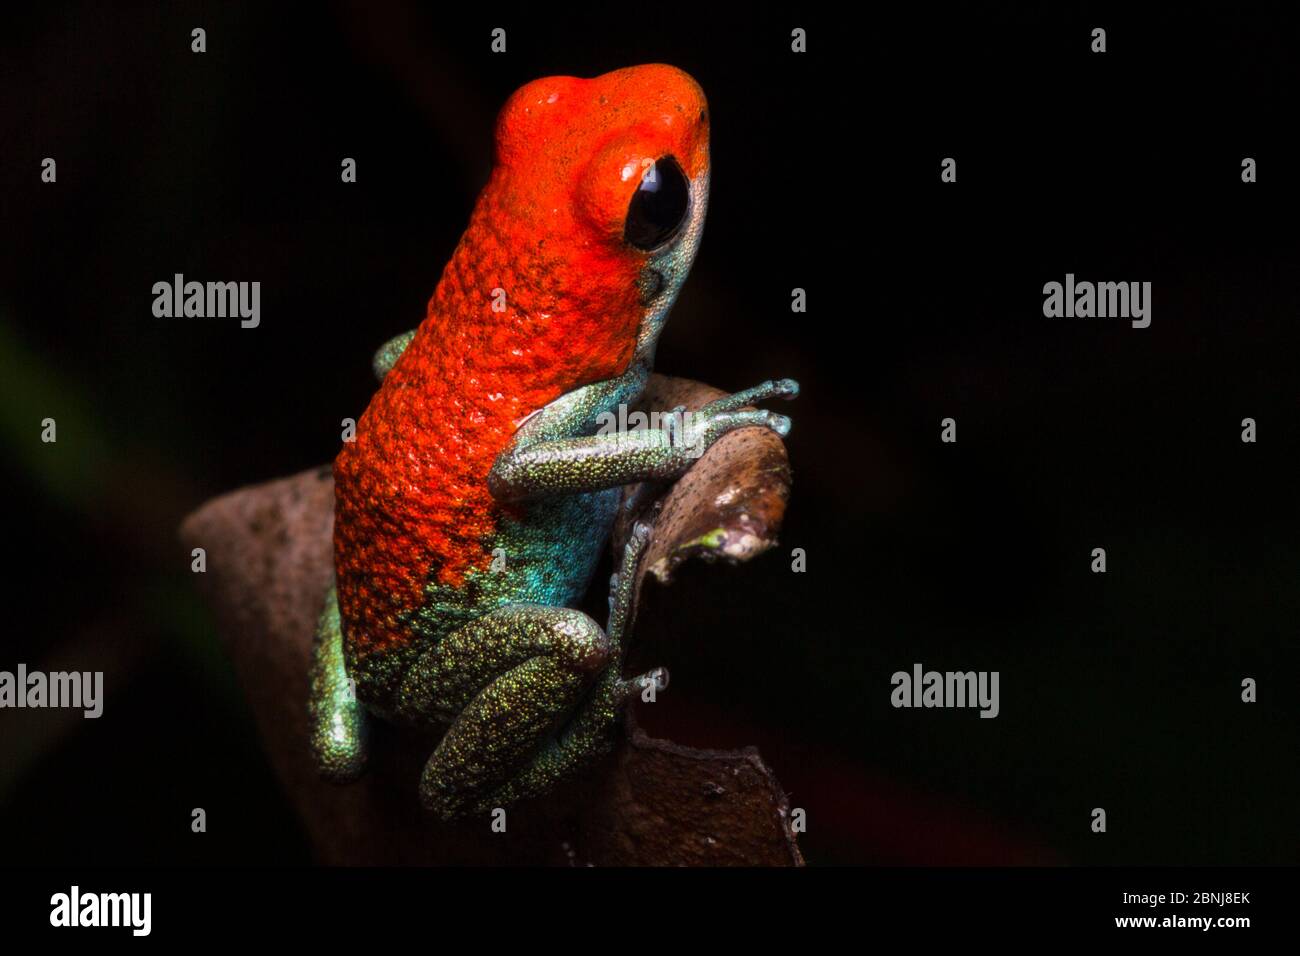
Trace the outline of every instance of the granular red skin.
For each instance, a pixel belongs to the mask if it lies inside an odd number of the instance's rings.
[[[420,607],[429,580],[458,588],[470,570],[487,568],[501,508],[487,490],[490,467],[524,418],[570,390],[624,373],[632,358],[641,318],[637,278],[647,255],[622,241],[624,218],[645,162],[672,153],[692,181],[708,167],[704,96],[691,78],[673,67],[654,65],[621,70],[590,80],[562,76],[537,80],[514,93],[497,120],[495,167],[412,341],[385,379],[358,422],[355,442],[345,443],[335,462],[335,552],[339,607],[349,641],[358,653],[392,648],[411,639],[399,616]],[[493,311],[496,289],[504,290],[505,311]]]

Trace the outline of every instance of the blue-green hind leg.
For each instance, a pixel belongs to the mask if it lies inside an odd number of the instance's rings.
[[[610,661],[573,718],[559,733],[549,738],[543,747],[523,769],[480,803],[477,809],[482,811],[548,791],[555,781],[569,776],[610,751],[615,743],[623,709],[631,698],[643,693],[653,682],[657,692],[667,688],[669,677],[666,667],[657,667],[636,677],[622,678],[622,668],[627,646],[627,634],[633,620],[637,565],[649,538],[650,527],[638,521],[629,537],[618,568],[611,577],[610,614],[607,631]]]
[[[616,739],[621,706],[651,680],[666,687],[666,673],[661,669],[628,681],[621,678],[625,631],[630,619],[635,563],[648,535],[643,530],[628,547],[615,581],[608,634],[584,613],[566,608],[527,604],[506,605],[462,627],[425,652],[407,674],[400,693],[406,713],[455,719],[425,767],[420,784],[421,803],[444,819],[479,813],[548,791],[560,780],[608,751]]]
[[[576,706],[608,661],[608,641],[598,624],[578,610],[535,604],[504,605],[456,629],[423,653],[406,673],[400,690],[401,710],[407,717],[452,720],[451,725],[427,762],[420,781],[420,798],[424,806],[446,820],[492,808],[490,796],[525,765]]]
[[[309,721],[312,754],[320,775],[335,782],[348,782],[356,779],[363,771],[367,757],[368,718],[362,706],[356,699],[354,686],[347,674],[344,657],[342,629],[335,588],[330,586],[315,636],[310,672]]]

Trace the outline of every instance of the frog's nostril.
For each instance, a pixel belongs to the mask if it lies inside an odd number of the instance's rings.
[[[648,268],[643,271],[640,284],[639,282],[642,304],[649,305],[662,291],[665,285],[664,275],[658,269]]]

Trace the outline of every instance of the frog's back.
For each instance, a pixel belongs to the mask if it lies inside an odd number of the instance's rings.
[[[508,555],[539,532],[533,510],[503,506],[492,498],[486,481],[493,464],[521,421],[576,385],[617,373],[629,363],[635,340],[604,344],[574,321],[569,341],[603,344],[599,353],[572,348],[561,354],[550,344],[560,316],[545,275],[519,274],[517,263],[503,256],[508,245],[490,224],[490,184],[429,305],[427,317],[358,420],[355,440],[344,445],[335,462],[335,561],[340,611],[352,656],[396,649],[429,635],[412,630],[411,621],[427,604],[443,605],[438,628],[451,628],[459,618],[482,612],[484,594],[478,577],[488,571],[497,546]],[[505,312],[493,312],[491,289],[511,288]],[[428,632],[429,616],[423,615],[418,630]],[[507,581],[529,588],[513,575]]]

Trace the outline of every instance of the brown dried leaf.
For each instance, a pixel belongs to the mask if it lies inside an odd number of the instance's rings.
[[[677,567],[690,557],[734,563],[748,560],[774,546],[790,493],[791,473],[783,441],[768,429],[755,427],[734,431],[715,443],[685,475],[662,491],[650,507],[638,507],[634,513],[621,512],[615,535],[616,547],[624,541],[633,520],[655,509],[653,537],[641,565],[640,578],[650,572],[663,584],[669,584]],[[639,407],[647,411],[667,412],[680,405],[692,412],[727,393],[698,382],[655,375]]]

